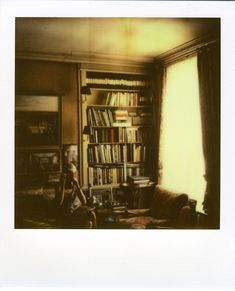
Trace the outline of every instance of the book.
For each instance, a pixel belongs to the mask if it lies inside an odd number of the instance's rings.
[[[129,176],[128,178],[128,182],[132,184],[145,184],[150,182],[150,177],[144,176]]]
[[[131,127],[131,122],[124,122],[118,121],[120,122],[113,122],[113,126],[116,127]]]
[[[128,111],[126,110],[116,110],[115,109],[114,114],[115,121],[127,121],[128,117]]]

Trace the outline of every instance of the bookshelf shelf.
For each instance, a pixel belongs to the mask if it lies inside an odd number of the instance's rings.
[[[128,162],[112,163],[88,163],[89,166],[102,166],[100,167],[108,166],[106,167],[111,166],[123,166],[123,164],[125,164],[130,167],[133,167],[137,165],[145,165],[145,163],[143,162],[136,162],[130,161]]]
[[[143,90],[141,89],[148,87],[146,86],[135,86],[133,90],[133,86],[124,86],[114,85],[98,84],[91,84],[91,83],[87,85],[91,88],[98,89],[103,89],[107,91],[109,90],[110,92],[110,90],[123,91],[133,92]]]
[[[121,108],[126,109],[133,109],[146,108],[151,106],[149,105],[147,105],[143,106],[145,105],[131,106],[116,106],[101,104],[88,104],[87,107],[90,108],[105,108],[103,109],[108,108],[117,109]]]
[[[91,94],[84,97],[82,104],[82,118],[83,130],[85,125],[88,137],[83,141],[83,184],[92,187],[103,187],[111,185],[119,185],[126,181],[128,176],[135,175],[139,176],[148,174],[147,158],[148,154],[148,141],[151,135],[152,123],[152,98],[149,92],[149,81],[147,75],[131,73],[93,71],[81,70],[81,85],[91,88]]]
[[[94,143],[90,142],[89,145],[95,145],[102,144],[106,145],[107,143],[107,145],[118,144],[122,145],[129,144],[143,144],[143,142],[104,142]]]
[[[147,125],[128,125],[130,126],[126,125],[120,125],[118,126],[91,126],[89,127],[99,129],[106,128],[115,128],[113,129],[118,128],[139,128],[146,127],[150,127],[150,124],[149,126]]]
[[[97,91],[108,92],[112,91],[115,92],[138,92],[141,90],[137,88],[133,89],[133,87],[123,87],[121,88],[117,86],[111,86],[107,87],[106,85],[98,86],[89,84],[88,86],[89,86],[92,91]],[[143,87],[140,88],[143,89]]]

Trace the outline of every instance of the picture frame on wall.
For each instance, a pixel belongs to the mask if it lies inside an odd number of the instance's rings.
[[[17,146],[57,146],[61,143],[60,128],[60,120],[61,98],[58,96],[50,96],[16,95],[15,102],[15,138]]]
[[[61,167],[60,166],[60,151],[58,150],[48,150],[46,151],[34,151],[29,153],[29,170],[33,173],[42,173],[59,172]]]

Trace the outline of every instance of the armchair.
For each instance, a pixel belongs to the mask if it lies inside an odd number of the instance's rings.
[[[170,229],[181,228],[189,228],[194,226],[195,221],[196,217],[196,213],[195,209],[196,201],[189,198],[187,194],[176,193],[168,190],[158,185],[155,187],[151,203],[149,209],[134,209],[128,210],[131,217],[127,218],[120,219],[121,228],[136,229],[166,228]]]

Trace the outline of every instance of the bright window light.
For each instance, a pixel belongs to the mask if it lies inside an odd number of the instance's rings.
[[[166,70],[166,77],[165,92],[163,98],[163,102],[160,145],[160,160],[162,165],[161,184],[166,187],[176,191],[180,191],[189,195],[189,197],[197,200],[197,210],[202,212],[202,204],[204,197],[206,183],[204,178],[205,168],[202,147],[202,139],[198,83],[197,60],[196,56],[168,66]]]

